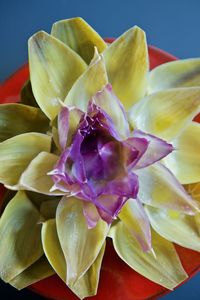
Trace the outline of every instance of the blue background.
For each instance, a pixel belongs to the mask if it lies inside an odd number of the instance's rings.
[[[15,0],[11,1],[7,0],[0,0],[0,81],[4,80],[14,71],[25,62],[27,61],[27,40],[32,34],[41,29],[49,31],[53,22],[62,19],[78,16],[80,16],[87,20],[103,37],[116,37],[121,34],[130,27],[136,24],[144,29],[147,33],[148,43],[161,48],[181,58],[196,57],[200,56],[200,1],[198,0],[140,0],[125,0],[121,1],[115,0],[79,0],[35,0],[31,1]],[[162,298],[168,300],[178,299],[187,300],[200,300],[200,274],[199,274],[172,293]],[[44,299],[27,291],[17,292],[12,288],[0,282],[0,294],[12,299]]]

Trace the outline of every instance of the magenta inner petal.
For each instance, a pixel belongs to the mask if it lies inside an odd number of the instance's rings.
[[[172,151],[172,146],[164,141],[135,129],[131,137],[128,126],[126,129],[127,135],[123,141],[121,136],[123,136],[116,125],[116,114],[112,114],[113,120],[107,113],[111,107],[110,103],[103,101],[105,95],[107,102],[115,98],[112,90],[108,86],[103,92],[92,98],[88,105],[88,109],[87,113],[79,112],[78,124],[74,133],[70,132],[71,142],[70,146],[66,148],[68,132],[70,130],[69,113],[70,112],[67,108],[63,108],[58,117],[58,128],[60,145],[63,151],[54,169],[50,173],[54,182],[52,189],[58,189],[69,195],[74,195],[84,201],[84,207],[83,211],[87,221],[89,229],[93,227],[100,217],[109,224],[116,218],[125,202],[130,198],[136,199],[139,187],[137,174],[132,173],[134,169],[145,167],[159,160]],[[117,109],[120,114],[122,123],[127,125],[123,108],[118,104]],[[104,110],[95,103],[95,99],[105,107],[106,111]]]

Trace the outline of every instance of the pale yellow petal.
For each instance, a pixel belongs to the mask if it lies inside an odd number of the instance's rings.
[[[96,47],[100,53],[106,48],[106,44],[96,31],[86,22],[81,18],[80,17],[76,18],[68,19],[59,21],[53,24],[51,34],[71,48],[76,52],[89,64],[93,57],[94,51],[94,47]]]
[[[123,206],[121,211],[118,216],[122,221],[129,231],[137,240],[141,247],[142,247],[143,251],[147,251],[151,250],[151,235],[150,224],[147,216],[142,205],[139,200],[135,199],[129,199]]]
[[[42,256],[41,258],[28,268],[13,279],[8,283],[19,290],[20,290],[29,286],[35,283],[51,276],[54,274],[55,274],[55,272],[50,265],[45,256]]]
[[[30,76],[33,93],[38,104],[45,114],[52,120],[56,117],[60,109],[60,105],[58,99],[64,100],[67,94],[76,80],[86,69],[86,63],[74,51],[52,36],[44,32],[38,32],[29,39],[29,58]]]
[[[44,223],[42,229],[42,237],[43,247],[46,255],[50,263],[56,272],[64,282],[66,282],[67,270],[67,264],[59,241],[56,227],[56,223],[55,218]],[[104,244],[96,260],[85,274],[72,286],[70,288],[78,297],[82,299],[86,297],[95,295],[97,291],[98,284],[100,272],[101,264],[105,248],[105,244]]]
[[[130,124],[134,127],[138,128],[143,131],[150,133],[162,138],[170,141],[176,137],[189,122],[197,115],[200,110],[200,87],[195,87],[193,88],[180,88],[162,91],[152,94],[146,97],[137,104],[133,106],[129,113],[129,118]]]
[[[195,58],[193,59],[189,59],[179,60],[163,64],[154,69],[150,72],[149,79],[149,83],[148,92],[153,93],[162,90],[171,88],[184,87],[189,87],[200,86],[200,58]]]
[[[160,235],[169,240],[186,248],[192,249],[200,252],[200,237],[198,229],[195,220],[194,216],[190,216],[182,214],[177,212],[146,206],[146,211],[148,215],[150,222],[152,226]]]
[[[12,186],[16,185],[22,173],[27,167],[32,160],[42,151],[50,151],[51,141],[50,137],[46,135],[38,133],[26,133],[13,137],[1,143],[0,144],[0,166],[1,164],[0,173],[0,182],[12,188]]]
[[[83,214],[83,205],[81,200],[74,198],[70,198],[64,197],[59,204],[57,211],[56,217],[57,229],[59,238],[64,255],[67,262],[67,282],[71,287],[75,284],[77,280],[83,276],[95,261],[103,245],[108,232],[108,225],[103,221],[101,219],[93,229],[88,229],[86,220]]]
[[[147,76],[148,71],[149,67],[148,54],[146,39],[145,33],[138,27],[136,26],[127,31],[110,45],[103,53],[105,59],[109,82],[112,84],[114,91],[125,107],[127,110],[135,103],[142,98],[146,94]]]
[[[105,66],[104,60],[102,56],[99,56],[98,60],[91,64],[88,68],[76,82],[73,86],[71,90],[69,92],[65,100],[65,104],[69,106],[69,105],[74,106],[82,110],[83,111],[87,111],[87,106],[90,99],[99,91],[106,85],[108,81]]]
[[[169,289],[173,289],[188,277],[184,270],[174,247],[172,243],[164,239],[153,231],[152,232],[152,240],[153,252],[142,252],[140,246],[135,238],[131,235],[122,222],[119,222],[111,231],[114,247],[117,253],[120,257],[123,260],[132,268],[137,272],[151,280]]]
[[[170,209],[181,212],[186,214],[193,215],[199,210],[199,206],[197,202],[192,199],[173,175],[166,167],[159,163],[150,166],[136,171],[139,179],[139,187],[140,185],[138,196],[141,201],[146,204],[150,205],[154,207]]]
[[[39,223],[41,220],[41,216],[38,211],[31,202],[23,191],[19,191],[15,196],[9,203],[5,209],[0,219],[0,234],[1,238],[0,249],[0,276],[3,280],[7,282],[11,280],[30,266],[40,258],[43,254],[42,246],[41,241],[41,226]]]
[[[180,135],[172,142],[175,149],[172,153],[167,156],[164,160],[165,165],[170,169],[179,181],[183,184],[187,184],[191,183],[200,182],[200,124],[195,122],[191,122],[188,126],[184,128]]]
[[[50,190],[54,184],[54,183],[51,176],[46,174],[49,172],[53,169],[59,157],[55,155],[50,153],[45,152],[41,152],[39,155],[34,158],[28,166],[27,168],[22,174],[19,181],[18,186],[22,189],[48,195],[63,195],[63,192],[56,190],[51,192]]]

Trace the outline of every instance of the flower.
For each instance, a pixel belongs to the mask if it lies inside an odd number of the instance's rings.
[[[82,298],[96,294],[99,280],[99,275],[107,238],[111,238],[116,252],[130,267],[151,280],[169,289],[173,289],[187,277],[174,246],[172,242],[200,252],[199,219],[199,197],[195,192],[200,181],[200,155],[198,151],[200,126],[194,119],[200,109],[200,92],[199,59],[177,61],[164,64],[149,72],[148,53],[145,34],[139,27],[133,27],[108,46],[86,22],[79,18],[56,22],[53,26],[51,35],[44,32],[37,33],[29,39],[29,49],[30,81],[24,86],[21,96],[21,103],[0,105],[0,114],[5,122],[0,125],[0,158],[1,162],[0,181],[10,190],[4,202],[6,204],[0,220],[0,275],[3,280],[20,289],[34,282],[49,276],[56,272],[60,277],[78,297]]]
[[[72,195],[84,200],[84,213],[87,219],[89,228],[94,227],[98,221],[100,217],[109,224],[115,219],[126,201],[131,198],[136,200],[139,186],[138,177],[133,171],[148,166],[161,159],[172,151],[172,146],[162,140],[144,133],[137,130],[130,132],[128,122],[123,107],[114,94],[111,85],[106,85],[104,89],[96,94],[88,104],[87,112],[85,113],[73,108],[70,111],[67,107],[63,107],[58,117],[58,129],[60,145],[63,151],[53,171],[49,172],[55,184],[50,191],[58,190],[62,191],[69,195]],[[118,108],[118,112],[123,120],[124,127],[120,129],[117,124],[114,124],[113,119],[102,108],[104,108],[104,98],[110,97],[114,106]],[[77,114],[79,122],[70,145],[66,149],[66,144],[68,144],[69,119],[71,114]],[[91,208],[91,202],[95,207]],[[122,140],[125,135],[126,139]]]

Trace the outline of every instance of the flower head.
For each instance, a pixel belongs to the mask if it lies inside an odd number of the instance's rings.
[[[72,291],[81,298],[96,294],[101,264],[105,249],[106,237],[112,238],[114,248],[119,256],[131,267],[139,273],[169,289],[173,289],[187,277],[172,241],[189,249],[200,251],[199,220],[199,198],[194,191],[198,189],[200,178],[200,160],[199,147],[200,125],[193,120],[200,110],[200,92],[199,59],[177,61],[165,64],[149,72],[149,61],[145,33],[138,27],[131,28],[109,46],[83,19],[76,18],[58,22],[53,25],[51,35],[44,32],[37,33],[29,39],[29,54],[30,80],[22,90],[21,103],[0,105],[0,114],[5,122],[0,123],[0,158],[1,162],[0,181],[7,188],[14,191],[6,200],[7,205],[0,219],[0,277],[18,288],[22,288],[32,283],[31,277],[36,281],[52,275],[55,271]]]
[[[90,228],[95,226],[100,217],[109,224],[117,217],[121,209],[127,200],[131,198],[136,200],[139,187],[138,177],[133,171],[152,164],[161,159],[172,151],[173,146],[155,137],[136,130],[130,131],[125,112],[122,105],[113,93],[111,85],[107,85],[103,90],[98,92],[88,103],[87,112],[82,112],[74,108],[63,107],[58,117],[59,139],[62,152],[60,157],[54,169],[48,174],[53,176],[54,185],[51,190],[59,190],[69,195],[73,195],[85,201],[84,206],[84,212]],[[120,132],[114,123],[112,117],[108,115],[104,109],[97,105],[103,103],[105,94],[109,94],[111,98],[115,98],[115,105],[118,105],[126,126],[126,139],[123,139]],[[72,135],[71,143],[67,147],[68,141],[68,133],[70,128],[69,119],[74,114],[79,115],[76,128]],[[92,203],[96,208],[88,210],[88,203]],[[154,143],[154,147],[152,152],[152,143]]]

